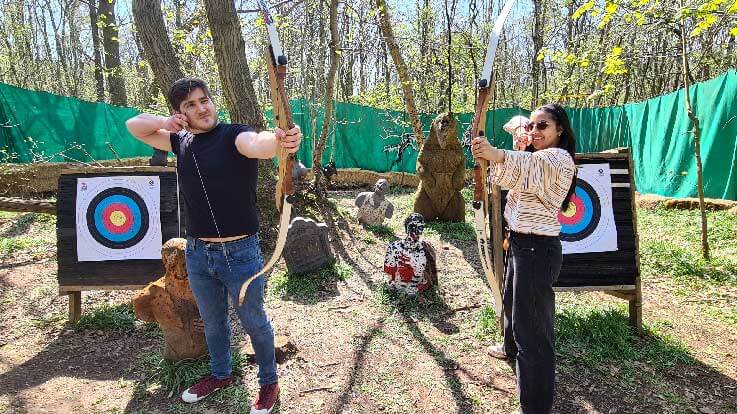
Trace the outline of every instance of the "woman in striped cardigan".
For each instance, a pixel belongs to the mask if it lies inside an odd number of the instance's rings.
[[[509,246],[504,289],[504,344],[491,347],[490,352],[494,357],[516,359],[517,385],[523,414],[551,413],[555,391],[554,314],[555,300],[552,286],[560,272],[562,260],[558,214],[561,208],[566,209],[575,187],[575,137],[564,109],[559,104],[549,104],[537,108],[531,115],[531,121],[525,128],[529,145],[524,151],[507,151],[492,147],[483,136],[473,139],[472,151],[475,157],[491,161],[490,178],[493,183],[509,190],[504,214],[509,230]]]

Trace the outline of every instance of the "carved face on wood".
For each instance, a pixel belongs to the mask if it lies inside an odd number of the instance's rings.
[[[457,126],[455,118],[450,113],[442,113],[437,116],[432,123],[430,134],[430,140],[432,140],[433,136],[436,138],[441,149],[445,149],[448,144],[454,141],[457,141]]]
[[[176,238],[167,241],[162,247],[162,259],[166,275],[175,279],[187,281],[187,274],[185,260],[186,239]]]
[[[389,189],[389,182],[385,179],[379,179],[375,184],[374,188],[374,192],[379,195],[385,195],[388,193]]]

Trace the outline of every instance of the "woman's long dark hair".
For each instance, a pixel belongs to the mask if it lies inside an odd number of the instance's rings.
[[[564,109],[560,104],[552,103],[538,107],[535,111],[543,111],[551,115],[556,124],[562,129],[559,142],[557,147],[566,150],[570,155],[573,160],[575,160],[576,144],[576,140],[575,135],[570,125],[569,119]],[[574,170],[574,176],[567,194],[562,204],[561,208],[563,211],[567,210],[572,196],[575,190],[577,173]]]

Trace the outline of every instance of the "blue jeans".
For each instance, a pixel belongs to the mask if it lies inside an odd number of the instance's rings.
[[[219,379],[230,377],[232,371],[230,350],[231,328],[228,316],[228,296],[231,300],[243,328],[250,338],[254,349],[256,362],[259,368],[258,376],[260,385],[272,384],[277,382],[276,364],[274,350],[274,335],[271,323],[266,314],[264,307],[264,291],[265,279],[262,275],[250,284],[243,305],[238,307],[238,296],[242,283],[249,277],[261,270],[265,261],[260,253],[258,234],[227,243],[207,242],[188,236],[186,250],[186,264],[190,285],[197,303],[204,325],[206,340],[211,359],[211,373]]]

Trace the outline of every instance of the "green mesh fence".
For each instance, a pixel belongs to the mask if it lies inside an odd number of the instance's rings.
[[[88,102],[41,92],[34,92],[0,83],[0,162],[60,161],[114,158],[107,141],[121,157],[148,156],[152,151],[128,134],[123,122],[139,112],[135,109]],[[679,197],[694,196],[696,179],[692,127],[685,110],[683,89],[675,92],[642,102],[613,107],[588,109],[567,109],[577,136],[579,152],[594,152],[617,147],[632,147],[637,187],[640,192]],[[414,172],[417,153],[408,119],[404,113],[345,103],[336,103],[334,122],[329,133],[323,164],[333,159],[338,168],[360,168],[379,172],[394,171]],[[708,197],[737,200],[736,156],[737,151],[737,72],[730,70],[719,77],[693,86],[691,93],[693,107],[700,120],[705,192]],[[296,100],[292,102],[295,123],[301,126],[305,139],[297,157],[311,167],[312,153],[323,124],[323,108],[303,100]],[[489,110],[486,131],[494,143],[503,148],[511,148],[511,138],[501,127],[511,116],[530,113],[518,108]],[[472,114],[457,114],[459,139],[467,134]],[[424,130],[428,132],[433,115],[422,115]],[[470,155],[466,152],[468,167],[472,166]],[[83,151],[75,147],[81,143]]]

